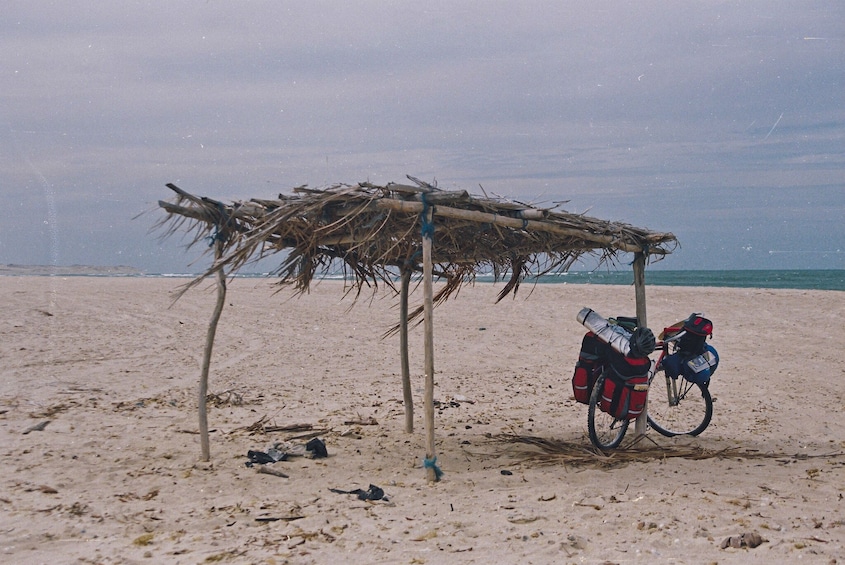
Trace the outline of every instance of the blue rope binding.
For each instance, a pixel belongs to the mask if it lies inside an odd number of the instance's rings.
[[[433,468],[435,475],[435,480],[438,481],[440,480],[444,473],[443,472],[436,463],[438,458],[435,455],[432,459],[424,458],[423,463],[425,469]]]
[[[228,239],[228,227],[232,219],[227,215],[224,207],[221,202],[217,202],[219,216],[214,228],[214,233],[206,238],[209,242],[209,247],[213,246],[217,241],[226,242]]]
[[[646,259],[649,257],[650,247],[651,246],[647,243],[646,242],[643,246],[642,251],[643,254]],[[633,265],[636,260],[636,256],[629,264],[629,265]]]
[[[427,238],[433,240],[434,232],[434,222],[428,220],[428,213],[432,206],[427,202],[426,193],[422,192],[421,195],[421,200],[423,204],[423,209],[421,213],[421,234],[423,238]]]

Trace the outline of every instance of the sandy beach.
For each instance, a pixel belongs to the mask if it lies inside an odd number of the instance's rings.
[[[845,372],[842,325],[845,314],[845,293],[833,291],[648,287],[648,325],[658,329],[697,311],[713,319],[721,364],[710,386],[715,402],[712,425],[699,437],[665,438],[651,431],[632,448],[633,427],[617,454],[567,458],[518,440],[534,438],[589,449],[586,406],[574,402],[570,381],[584,329],[574,318],[583,305],[608,316],[634,314],[634,288],[590,285],[523,285],[516,297],[494,304],[500,285],[476,284],[434,311],[438,463],[445,473],[440,483],[428,484],[423,467],[423,326],[412,328],[410,358],[416,414],[414,434],[405,434],[398,337],[381,338],[398,320],[397,299],[387,292],[345,298],[341,282],[321,282],[299,298],[266,279],[235,279],[230,284],[211,364],[209,416],[212,462],[200,463],[196,394],[204,341],[215,298],[212,284],[203,284],[172,304],[172,294],[186,278],[0,276],[0,438],[0,562],[5,563],[703,563],[845,563]],[[278,442],[295,452],[285,462],[247,467],[249,450],[265,452]],[[721,548],[727,538],[753,532],[765,539],[758,547]],[[296,455],[312,436],[324,441],[329,457],[316,459]],[[367,491],[372,484],[383,490],[386,498],[370,501],[329,489]],[[660,451],[698,453],[697,457],[660,456]],[[287,477],[257,472],[269,466]],[[420,288],[412,296],[412,308],[423,298]]]

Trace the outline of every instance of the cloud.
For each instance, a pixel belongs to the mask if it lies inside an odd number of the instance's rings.
[[[665,266],[695,265],[697,249],[738,238],[738,228],[728,221],[718,224],[719,235],[689,228],[684,219],[703,210],[716,218],[732,208],[754,219],[760,200],[741,201],[745,188],[767,196],[768,235],[799,241],[819,236],[808,223],[782,220],[841,212],[845,121],[841,51],[845,35],[845,4],[618,2],[571,3],[527,2],[519,7],[487,2],[384,3],[173,2],[165,9],[155,2],[65,2],[52,4],[11,1],[0,24],[0,175],[11,205],[0,219],[0,262],[49,261],[51,241],[43,229],[27,232],[43,215],[52,189],[63,231],[61,261],[73,262],[111,260],[116,254],[136,256],[147,266],[163,255],[176,266],[187,259],[146,238],[144,224],[127,220],[166,196],[165,181],[225,200],[273,195],[297,184],[401,180],[407,172],[451,187],[478,188],[532,202],[570,200],[574,210],[591,208],[596,215],[675,231],[685,245]],[[824,220],[828,236],[843,239],[843,229]],[[746,259],[725,250],[726,264],[747,265]],[[826,210],[816,204],[818,191],[828,191]],[[783,202],[781,189],[800,196]],[[842,267],[841,257],[823,264]]]

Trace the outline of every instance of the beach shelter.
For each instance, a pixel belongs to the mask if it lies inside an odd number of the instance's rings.
[[[167,215],[156,224],[165,237],[182,230],[194,235],[187,246],[208,242],[203,248],[215,256],[208,270],[181,288],[183,293],[209,276],[217,277],[217,302],[209,325],[200,381],[199,409],[202,458],[210,460],[206,406],[208,372],[217,323],[224,304],[227,277],[247,265],[284,251],[273,274],[303,293],[315,277],[339,268],[359,295],[366,285],[386,285],[396,291],[400,300],[400,320],[394,330],[399,333],[406,431],[413,431],[413,409],[408,362],[408,321],[423,316],[424,330],[426,470],[429,479],[437,479],[434,426],[433,308],[481,273],[491,273],[496,281],[506,281],[498,300],[516,291],[522,281],[549,273],[564,272],[583,254],[597,255],[599,264],[616,261],[623,253],[633,254],[636,312],[640,325],[646,325],[645,264],[672,252],[678,244],[676,236],[560,210],[558,205],[548,208],[462,191],[447,191],[409,176],[408,183],[379,186],[369,183],[339,184],[317,189],[300,186],[275,198],[226,203],[190,194],[172,184],[167,185],[176,195],[170,200],[158,202]],[[409,285],[415,273],[422,276],[423,305],[408,313]],[[645,417],[637,421],[637,433],[645,433]],[[434,295],[434,276],[445,282]]]

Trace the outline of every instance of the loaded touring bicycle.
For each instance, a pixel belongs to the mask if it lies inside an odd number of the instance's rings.
[[[663,436],[698,435],[706,429],[712,419],[713,403],[709,390],[710,379],[718,364],[718,352],[705,341],[712,333],[712,322],[697,313],[664,329],[656,339],[650,329],[638,327],[636,318],[622,317],[605,319],[589,308],[583,308],[576,318],[590,330],[584,337],[572,381],[575,400],[588,405],[588,431],[591,442],[600,449],[614,449],[621,444],[630,423],[646,410],[648,425]],[[659,352],[656,360],[649,358],[654,352]]]

